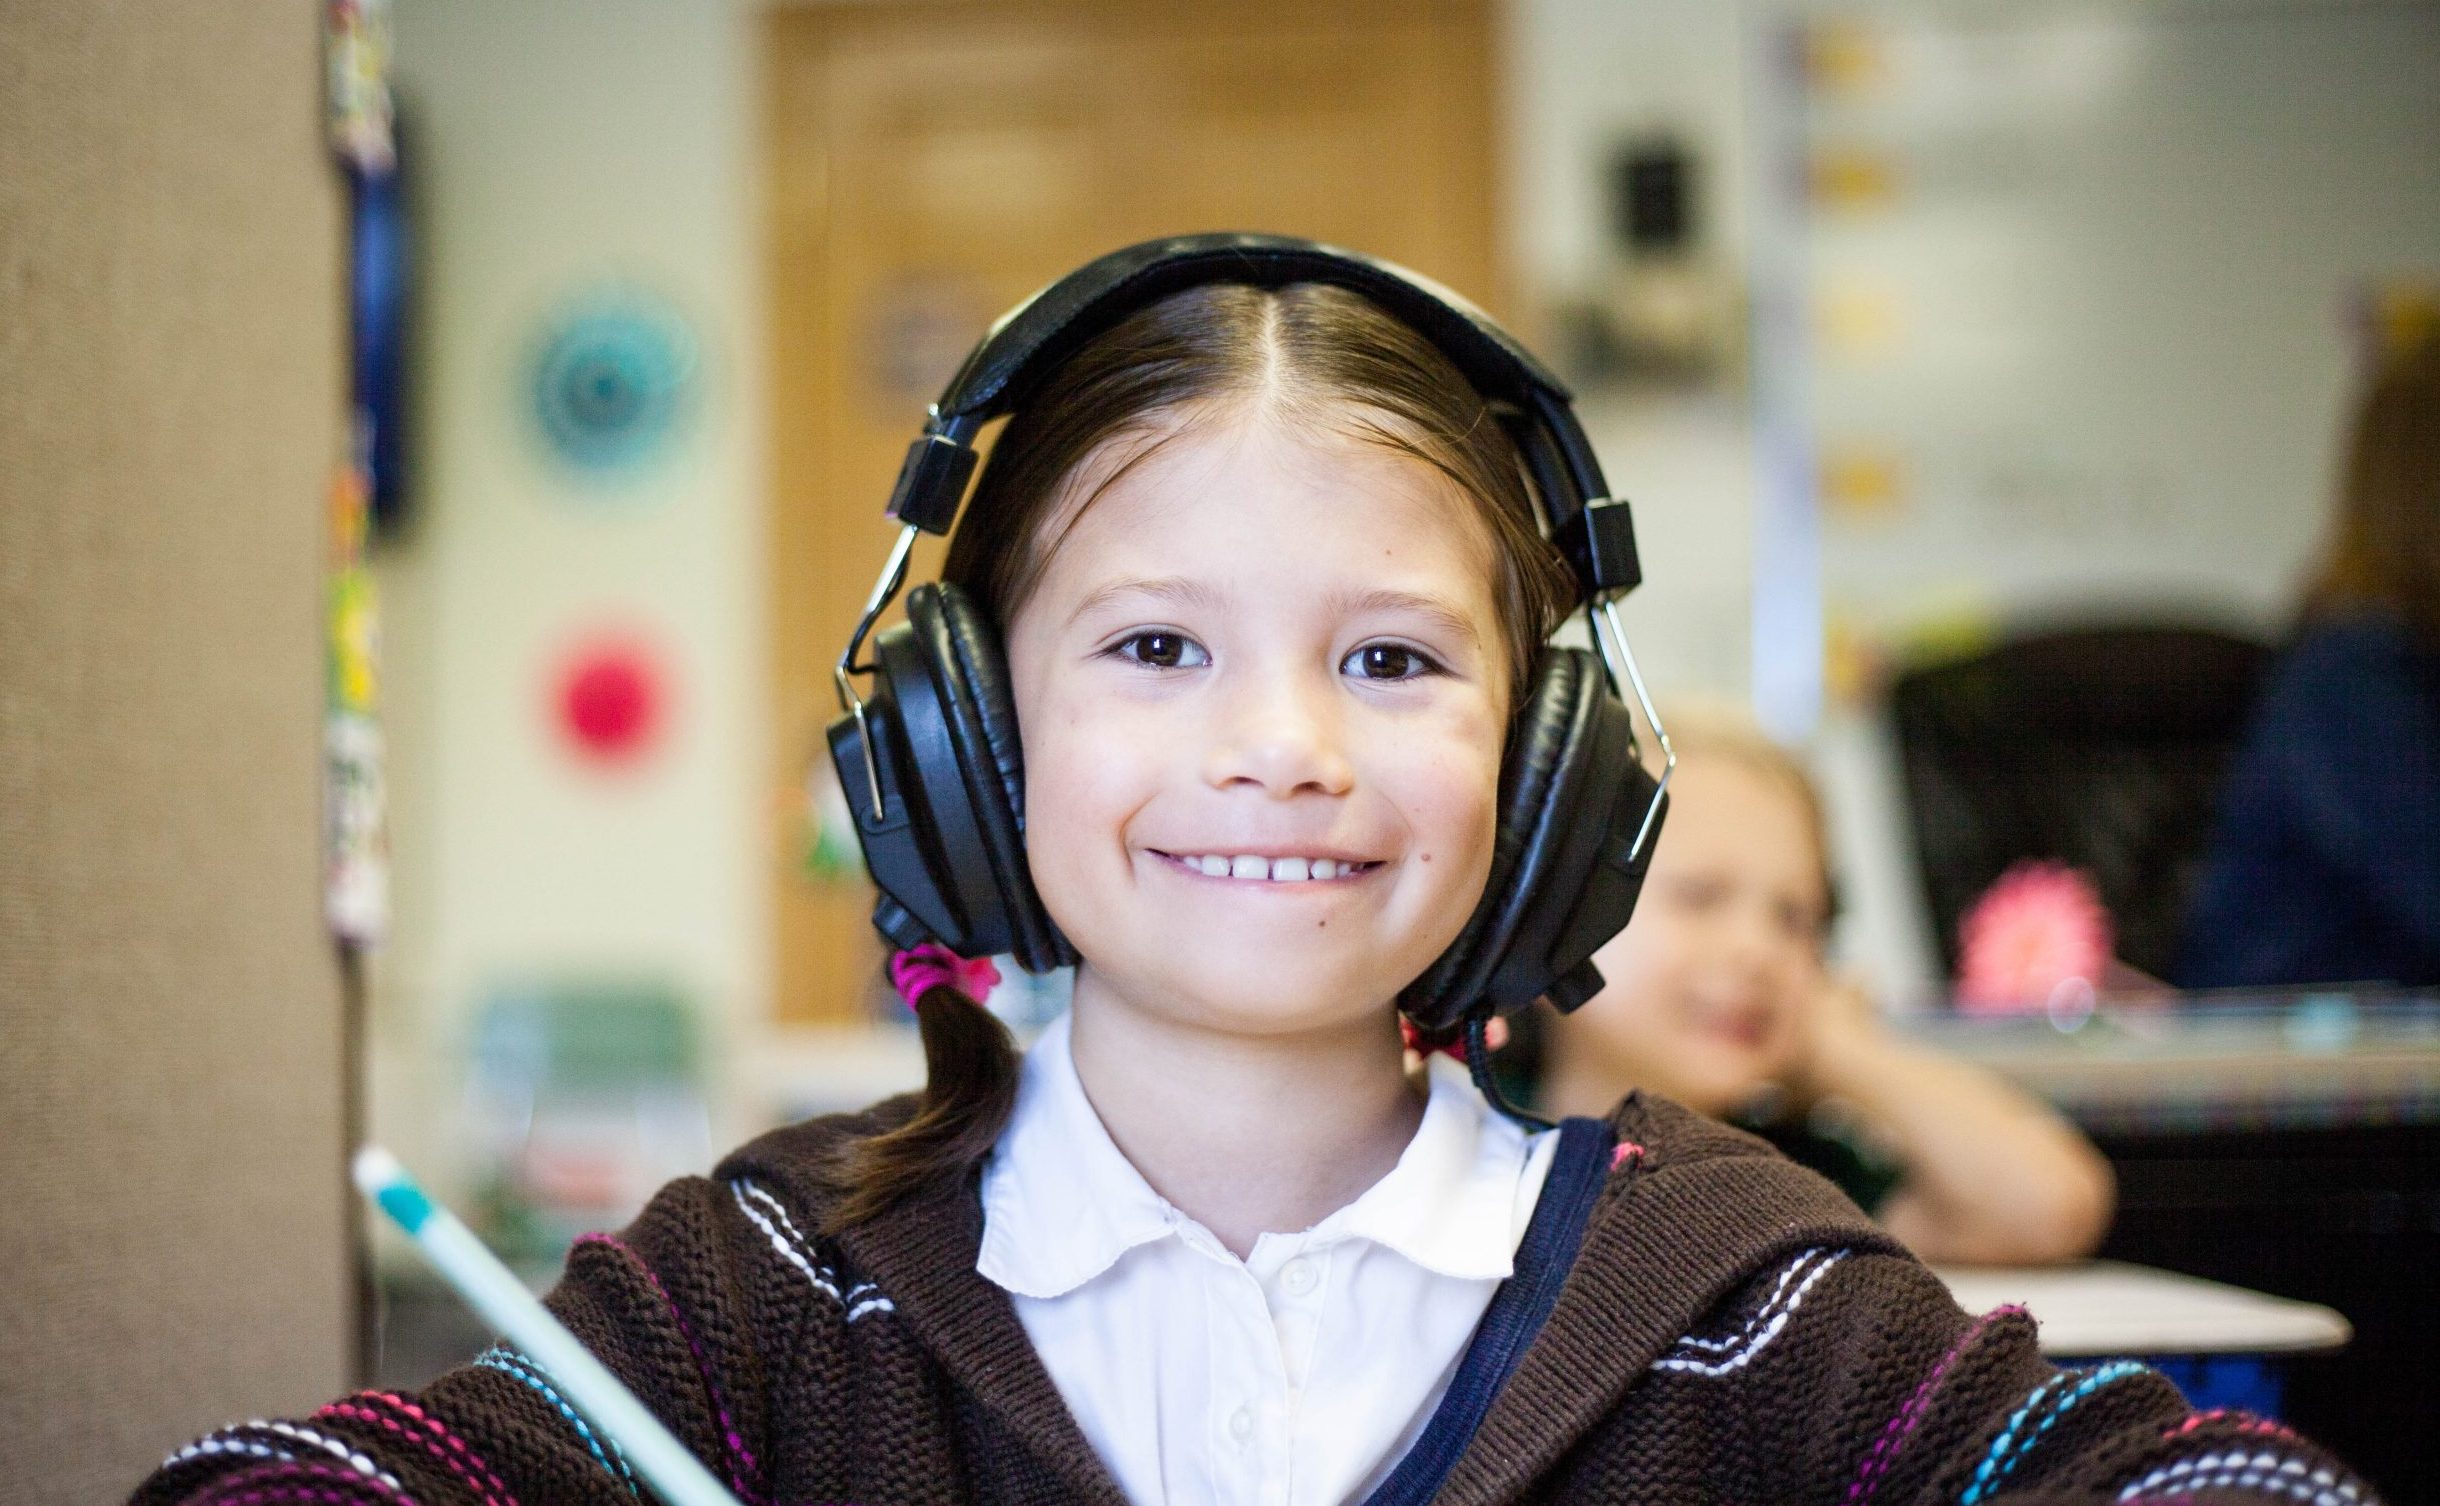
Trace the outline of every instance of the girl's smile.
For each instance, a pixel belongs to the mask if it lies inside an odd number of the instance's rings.
[[[1389,1000],[1447,945],[1478,902],[1490,859],[1508,686],[1489,568],[1491,542],[1454,486],[1431,467],[1376,441],[1281,418],[1262,397],[1111,444],[1073,481],[1052,525],[1059,544],[1008,627],[1009,659],[1026,760],[1028,858],[1045,904],[1084,957],[1079,998],[1108,995],[1207,1027],[1270,1034],[1340,1027],[1371,1014],[1386,1028]]]
[[[1157,856],[1164,857],[1192,876],[1221,880],[1270,883],[1315,883],[1351,881],[1380,867],[1377,861],[1331,856],[1274,856],[1254,853],[1183,855],[1155,850]]]

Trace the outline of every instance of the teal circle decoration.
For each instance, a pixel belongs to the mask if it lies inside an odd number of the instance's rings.
[[[589,299],[556,317],[544,334],[532,373],[532,411],[551,453],[578,472],[605,477],[631,472],[649,463],[667,448],[691,406],[697,377],[696,341],[683,320],[663,304],[633,294]]]

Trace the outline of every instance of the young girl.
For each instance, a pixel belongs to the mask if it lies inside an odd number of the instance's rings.
[[[895,966],[917,1003],[932,1079],[921,1095],[778,1131],[675,1185],[620,1234],[579,1240],[550,1303],[746,1503],[2362,1499],[2334,1465],[2267,1423],[2189,1416],[2167,1383],[2133,1365],[2061,1376],[2040,1359],[2020,1311],[1968,1319],[1920,1266],[1810,1173],[1657,1098],[1631,1097],[1607,1117],[1533,1135],[1493,1111],[1445,1057],[1418,1078],[1404,1071],[1396,1000],[1438,967],[1510,858],[1502,754],[1547,730],[1510,725],[1560,607],[1577,595],[1567,565],[1536,531],[1520,457],[1445,348],[1341,284],[1376,286],[1393,273],[1303,249],[1332,276],[1279,287],[1224,280],[1282,243],[1195,264],[1155,252],[1116,325],[1081,330],[1002,433],[947,565],[1005,634],[1009,708],[1021,733],[1022,855],[1058,939],[1020,938],[1079,957],[1069,1022],[1050,1030],[1018,1069],[961,964],[911,953]],[[577,1416],[533,1363],[495,1349],[414,1396],[360,1393],[297,1423],[248,1423],[190,1444],[139,1492],[139,1500],[477,1503],[632,1502],[639,1490],[617,1446]],[[1018,750],[990,716],[959,732],[982,761],[976,793],[1019,778]],[[986,647],[976,633],[943,646],[963,663]],[[903,810],[876,799],[874,836]]]
[[[2056,1262],[2088,1254],[2106,1230],[2113,1198],[2110,1168],[2085,1139],[2049,1107],[1985,1070],[1900,1041],[1882,1028],[1862,991],[1825,974],[1821,952],[1830,896],[1826,834],[1817,792],[1797,760],[1751,725],[1717,713],[1669,718],[1678,757],[1667,840],[1656,854],[1633,923],[1598,954],[1606,991],[1547,1030],[1542,1102],[1559,1113],[1598,1112],[1636,1086],[1761,1133],[1785,1153],[1829,1177],[1923,1259],[1998,1263]]]

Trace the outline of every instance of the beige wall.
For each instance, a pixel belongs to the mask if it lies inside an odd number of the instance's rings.
[[[110,1499],[186,1436],[234,1417],[308,1406],[345,1384],[339,978],[318,917],[319,591],[325,491],[340,432],[343,351],[340,195],[320,142],[317,8],[313,5],[10,0],[0,7],[0,1273],[0,1495],[21,1502]]]
[[[372,1130],[445,1196],[462,1199],[476,1142],[462,1105],[470,1020],[493,992],[542,980],[607,977],[667,981],[694,1002],[715,1054],[714,1145],[722,1148],[763,1125],[724,1071],[769,1013],[761,843],[778,794],[763,764],[761,313],[753,206],[753,0],[588,0],[581,5],[414,0],[397,8],[397,79],[415,156],[422,381],[415,523],[375,557],[384,599],[396,913],[393,935],[371,972]],[[696,398],[668,448],[632,473],[591,479],[552,462],[530,413],[530,365],[540,332],[570,302],[611,289],[643,293],[691,325],[701,361]],[[604,625],[638,632],[659,648],[672,692],[663,738],[634,768],[588,769],[565,753],[549,704],[553,665],[570,644]]]

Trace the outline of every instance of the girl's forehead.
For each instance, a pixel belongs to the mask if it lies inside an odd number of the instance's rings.
[[[1045,525],[1046,567],[1105,567],[1158,554],[1173,568],[1217,561],[1229,548],[1265,550],[1282,571],[1328,567],[1389,574],[1429,569],[1476,579],[1490,591],[1494,544],[1477,502],[1437,467],[1364,430],[1361,412],[1350,412],[1344,425],[1242,410],[1183,414],[1104,444],[1071,474]]]

